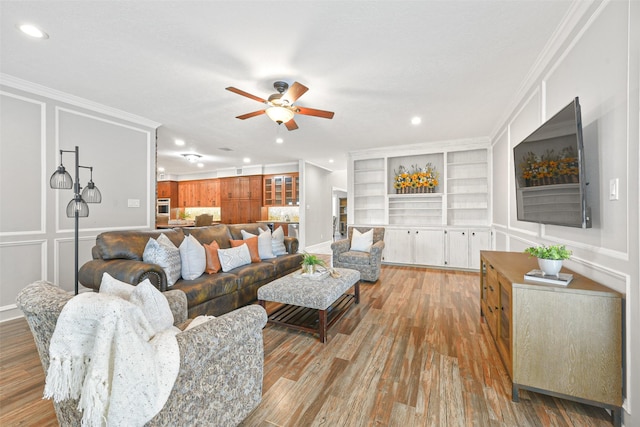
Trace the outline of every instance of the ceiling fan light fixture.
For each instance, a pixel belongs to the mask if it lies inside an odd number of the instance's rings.
[[[277,106],[273,106],[266,109],[266,113],[269,118],[275,122],[279,124],[286,123],[294,117],[294,112],[289,109],[282,107]]]
[[[187,160],[191,163],[195,163],[203,156],[196,154],[182,154],[185,158]]]

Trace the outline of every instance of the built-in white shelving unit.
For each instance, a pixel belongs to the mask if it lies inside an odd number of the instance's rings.
[[[384,223],[385,213],[385,166],[383,158],[372,158],[374,159],[359,160],[355,161],[353,166],[354,178],[354,191],[353,198],[354,204],[354,222],[357,224],[377,224]]]
[[[385,152],[379,151],[363,153],[353,157],[350,165],[352,192],[348,195],[353,202],[353,220],[350,225],[365,226],[370,225],[385,226],[388,246],[383,254],[383,261],[393,263],[447,266],[465,268],[478,268],[479,250],[491,248],[490,225],[489,163],[488,144],[455,144],[430,145],[422,151],[414,145],[410,149]],[[425,170],[429,165],[438,173],[438,185],[431,190],[420,188],[398,189],[394,187],[395,177],[402,167],[409,172],[418,168]]]
[[[446,180],[447,192],[447,225],[470,225],[475,226],[488,224],[489,200],[487,149],[478,149],[476,150],[456,151],[447,153],[447,176]]]
[[[442,225],[443,215],[442,204],[442,194],[435,193],[433,194],[407,194],[389,195],[388,201],[389,217],[389,225],[412,225],[417,226],[438,225]]]

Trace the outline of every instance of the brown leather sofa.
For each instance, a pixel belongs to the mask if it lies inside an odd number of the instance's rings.
[[[191,233],[200,243],[209,244],[215,240],[222,249],[231,247],[229,239],[242,240],[241,229],[253,234],[259,234],[258,228],[267,229],[267,224],[232,224],[221,224],[212,226],[176,228],[167,230],[141,231],[130,230],[106,232],[97,236],[96,243],[92,250],[93,259],[82,266],[79,271],[79,281],[84,286],[98,291],[104,271],[119,280],[136,285],[147,278],[162,291],[168,290],[165,272],[159,265],[142,262],[142,256],[146,245],[150,237],[157,238],[162,232],[178,247],[186,235]],[[224,314],[254,301],[257,297],[257,289],[265,284],[294,271],[300,267],[302,255],[297,253],[299,244],[296,237],[284,237],[287,254],[236,268],[226,273],[205,274],[193,280],[180,279],[169,289],[178,289],[184,291],[187,297],[189,318],[204,314],[213,315]]]

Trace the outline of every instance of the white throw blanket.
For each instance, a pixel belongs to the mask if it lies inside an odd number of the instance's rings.
[[[173,327],[153,335],[154,331],[140,308],[127,300],[111,295],[96,293],[83,293],[73,298],[63,307],[50,343],[50,364],[47,374],[44,397],[60,401],[70,398],[79,400],[78,408],[82,413],[82,426],[142,426],[162,409],[170,393],[178,373],[180,364],[179,351],[175,335],[179,330]]]

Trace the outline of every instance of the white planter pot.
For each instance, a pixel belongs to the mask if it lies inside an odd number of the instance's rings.
[[[538,258],[538,263],[539,267],[543,272],[547,276],[553,276],[558,277],[558,274],[562,268],[563,260],[554,260],[544,259]]]
[[[303,264],[302,266],[302,270],[304,274],[306,274],[311,275],[315,273],[316,269],[316,265],[309,265]]]

